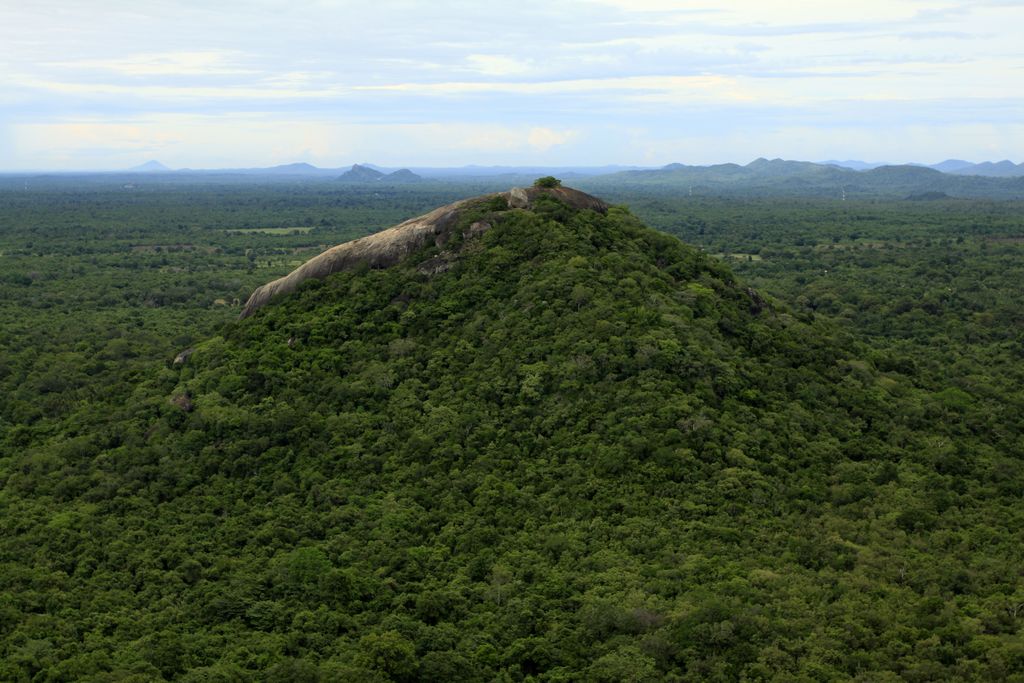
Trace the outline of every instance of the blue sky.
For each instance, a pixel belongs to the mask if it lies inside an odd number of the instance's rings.
[[[815,160],[840,159],[935,162],[947,158],[1024,160],[1024,1],[994,0],[723,1],[615,0],[448,2],[314,0],[185,1],[181,0],[0,0],[0,170],[121,169],[155,158],[172,167],[264,166],[301,160],[331,168],[364,161],[393,166],[492,164],[580,165],[745,162],[760,156]]]

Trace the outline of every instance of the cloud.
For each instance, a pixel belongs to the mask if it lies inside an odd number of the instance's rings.
[[[578,136],[578,131],[570,129],[556,129],[539,126],[531,127],[469,124],[451,125],[428,124],[417,131],[439,139],[447,139],[449,145],[466,150],[481,152],[523,152],[532,151],[543,153],[569,142]],[[407,127],[406,131],[415,131],[417,127]]]
[[[45,161],[41,168],[77,168],[85,161],[87,167],[96,168],[91,159],[102,155],[110,163],[122,159],[132,159],[165,150],[177,143],[178,131],[128,123],[92,123],[30,124],[11,126],[15,140],[14,155],[24,157],[42,154]]]
[[[977,38],[982,36],[980,36],[960,31],[953,31],[918,31],[899,33],[898,37],[905,40],[969,40]]]
[[[852,22],[861,23],[864,17],[870,17],[872,22],[890,21],[904,19],[914,15],[918,5],[912,0],[862,0],[857,3],[825,2],[818,0],[788,0],[784,3],[761,0],[718,0],[712,4],[704,0],[593,0],[598,4],[612,6],[626,11],[657,13],[659,22],[672,18],[680,22],[703,22],[720,27],[757,26],[841,25]]]
[[[1020,139],[1024,132],[1024,124],[1015,123],[998,126],[965,123],[939,126],[921,125],[878,125],[870,127],[854,125],[825,129],[812,125],[775,125],[754,131],[738,128],[712,138],[705,135],[658,136],[647,133],[636,136],[633,143],[642,156],[637,162],[658,165],[673,162],[704,164],[728,161],[746,163],[757,157],[794,159],[816,161],[833,158],[870,158],[895,163],[910,162],[935,163],[947,158],[992,158],[1006,156],[1004,147],[999,141],[1008,137]],[[936,135],[946,142],[940,152],[935,145]]]
[[[57,93],[95,97],[110,95],[137,98],[155,98],[165,100],[245,100],[318,99],[344,96],[349,90],[336,87],[299,87],[305,83],[291,82],[287,79],[281,80],[269,80],[263,84],[218,86],[182,85],[135,85],[104,82],[81,82],[46,80],[38,80],[22,76],[13,76],[7,82],[23,88],[49,91]]]
[[[516,59],[506,56],[496,55],[472,54],[465,57],[471,70],[486,75],[500,76],[517,75],[528,73],[532,68],[530,62]]]
[[[570,130],[557,131],[547,128],[535,127],[530,130],[527,139],[529,145],[534,149],[541,152],[545,152],[552,148],[566,143],[576,136],[577,132]]]
[[[10,126],[0,123],[0,159],[13,159],[14,155],[14,148],[12,130]]]
[[[10,158],[21,168],[111,169],[126,168],[155,157],[173,168],[260,166],[303,160],[324,167],[340,167],[367,160],[386,165],[460,165],[466,162],[525,163],[578,139],[577,130],[542,126],[515,126],[469,123],[377,124],[354,124],[320,120],[281,119],[271,114],[248,114],[227,121],[219,117],[188,115],[156,116],[138,120],[16,124],[7,128],[16,142]]]
[[[237,52],[214,50],[134,54],[121,58],[49,62],[44,65],[65,69],[109,71],[126,76],[159,76],[182,75],[200,76],[207,75],[230,75],[253,74],[258,72],[251,69],[245,69],[229,65],[241,55]]]
[[[484,81],[410,82],[354,87],[355,91],[391,91],[446,96],[456,96],[485,93],[500,93],[522,95],[563,95],[575,93],[612,93],[622,91],[684,91],[694,96],[716,93],[733,93],[734,79],[719,76],[703,75],[699,76],[644,76],[535,81]]]
[[[1019,58],[1024,2],[1004,0],[864,0],[855,4],[814,0],[527,0],[447,4],[389,0],[361,5],[343,0],[264,0],[260,2],[179,0],[157,2],[42,0],[11,5],[0,24],[0,129],[9,131],[5,164],[61,159],[68,150],[98,166],[115,163],[98,152],[109,135],[111,154],[132,155],[136,149],[157,149],[186,166],[235,159],[260,164],[269,156],[306,155],[318,164],[370,159],[408,164],[591,159],[599,163],[636,161],[635,131],[644,129],[654,151],[682,129],[707,137],[708,150],[736,129],[749,133],[745,145],[777,136],[780,122],[793,121],[810,130],[831,131],[841,120],[854,140],[871,140],[871,130],[932,130],[935,149],[953,145],[949,126],[969,123],[994,126],[957,139],[981,141],[1008,121],[1024,120],[1024,75]],[[1023,154],[1024,138],[1002,137],[1003,157]],[[25,128],[20,125],[83,125],[87,129]],[[137,130],[87,127],[118,121]],[[898,134],[886,138],[895,150],[905,145]]]

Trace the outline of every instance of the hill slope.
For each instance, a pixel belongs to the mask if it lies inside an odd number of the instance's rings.
[[[622,207],[594,212],[538,190],[524,209],[510,206],[511,195],[490,195],[461,204],[443,243],[427,242],[384,269],[361,265],[306,282],[142,381],[134,399],[4,460],[0,549],[4,618],[0,678],[66,680],[543,680],[934,679],[954,677],[1006,680],[1021,666],[1011,567],[1019,567],[1020,477],[994,467],[991,453],[964,453],[943,409],[957,396],[931,397],[860,359],[830,328],[795,317],[738,282],[720,262],[642,225]]]

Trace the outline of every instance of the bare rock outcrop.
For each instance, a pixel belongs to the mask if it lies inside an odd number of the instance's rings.
[[[247,301],[239,317],[247,318],[277,295],[293,292],[305,281],[312,278],[324,278],[334,273],[351,270],[364,265],[374,268],[385,268],[396,264],[410,254],[432,243],[441,247],[448,242],[463,210],[474,204],[499,197],[504,199],[510,208],[529,209],[537,198],[543,195],[552,196],[576,208],[606,212],[609,206],[600,199],[571,188],[562,187],[546,188],[532,187],[528,188],[514,188],[510,191],[463,200],[440,208],[377,233],[330,248],[283,277],[257,288]],[[478,237],[491,227],[487,222],[476,222],[466,231],[466,238]],[[438,267],[435,272],[441,272],[448,267]]]
[[[182,351],[176,355],[173,361],[173,365],[181,365],[187,362],[190,357],[194,353],[195,349],[190,347]]]

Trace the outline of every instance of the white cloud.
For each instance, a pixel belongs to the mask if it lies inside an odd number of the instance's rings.
[[[386,84],[354,87],[358,91],[388,91],[448,96],[473,94],[500,93],[520,95],[562,95],[576,93],[606,93],[618,91],[684,91],[694,96],[705,97],[716,93],[723,94],[729,99],[735,99],[738,94],[734,91],[735,79],[712,75],[694,76],[644,76],[534,81],[460,81],[416,83],[412,82]]]
[[[532,151],[543,153],[569,142],[578,136],[578,131],[569,129],[555,129],[538,126],[533,127],[469,124],[446,125],[438,124],[430,124],[421,127],[413,126],[403,126],[404,130],[438,140],[447,140],[446,144],[463,150],[486,153],[490,151],[495,152],[527,152]]]
[[[458,131],[452,131],[450,126],[439,124],[429,124],[414,132],[421,134],[425,133],[437,139],[447,139],[449,147],[466,152],[477,152],[488,150],[496,154],[502,154],[524,146],[526,139],[526,133],[509,127],[497,125],[470,125],[460,126]]]
[[[167,100],[195,100],[200,101],[229,100],[265,100],[322,99],[342,96],[351,91],[338,87],[316,87],[302,88],[303,83],[285,81],[271,81],[263,84],[218,86],[174,85],[136,85],[99,82],[76,82],[49,80],[39,80],[23,76],[16,76],[6,79],[8,83],[25,88],[48,91],[70,95],[77,95],[94,97],[108,95],[162,99]]]
[[[554,147],[565,144],[577,135],[577,131],[569,130],[558,131],[547,128],[535,127],[530,130],[527,140],[531,147],[541,152],[545,152]]]
[[[460,123],[392,124],[350,124],[321,120],[283,120],[270,113],[237,116],[229,120],[218,117],[187,115],[157,116],[140,120],[17,124],[9,128],[14,144],[10,160],[19,168],[53,169],[126,168],[155,157],[171,167],[211,168],[237,166],[263,166],[302,160],[324,167],[340,167],[367,160],[386,165],[457,165],[471,161],[482,162],[528,163],[538,154],[545,154],[576,139],[579,131],[538,126],[515,126]],[[101,165],[91,160],[102,157]]]
[[[678,21],[713,21],[718,25],[792,25],[840,22],[862,22],[867,16],[873,22],[903,19],[914,16],[921,4],[912,0],[861,0],[855,3],[815,0],[787,0],[783,2],[774,2],[762,0],[718,0],[712,4],[706,0],[593,0],[596,4],[612,6],[628,12],[654,12],[664,14],[678,14]]]
[[[834,158],[856,158],[900,163],[909,162],[936,163],[948,158],[984,159],[1024,157],[1021,153],[1007,155],[1004,139],[1024,139],[1024,124],[889,125],[884,124],[871,126],[844,125],[826,129],[813,126],[783,125],[749,130],[740,127],[713,138],[706,135],[661,135],[647,131],[634,136],[633,143],[641,155],[637,162],[658,165],[673,162],[708,164],[727,161],[746,163],[758,157],[819,161]],[[936,147],[941,139],[942,147]]]
[[[3,166],[66,158],[101,166],[121,162],[93,149],[128,155],[156,149],[179,165],[263,163],[300,155],[319,165],[369,160],[407,164],[590,159],[597,163],[639,161],[633,131],[644,128],[652,154],[670,148],[683,126],[694,135],[684,143],[714,151],[724,139],[749,146],[753,158],[763,140],[791,141],[796,151],[815,129],[838,146],[836,118],[866,148],[881,137],[904,159],[927,136],[936,155],[982,157],[1001,144],[1001,156],[1024,156],[1024,137],[1003,124],[1024,119],[1024,72],[1020,65],[1020,26],[1024,24],[1024,2],[1003,0],[721,0],[583,0],[432,4],[400,0],[358,4],[342,0],[201,1],[41,0],[6,5],[0,28],[0,130],[10,131]],[[778,121],[799,121],[804,137],[787,137],[777,132]],[[94,128],[117,118],[136,128]],[[965,152],[959,141],[974,141],[977,153]],[[827,157],[856,153],[838,149]]]
[[[500,55],[470,54],[466,58],[471,70],[486,75],[500,76],[517,75],[528,73],[532,68],[530,62]]]
[[[64,69],[109,71],[126,76],[219,75],[237,75],[259,73],[251,69],[244,69],[230,64],[241,55],[236,52],[210,50],[206,51],[191,51],[135,54],[120,58],[49,62],[45,65],[60,67]]]

